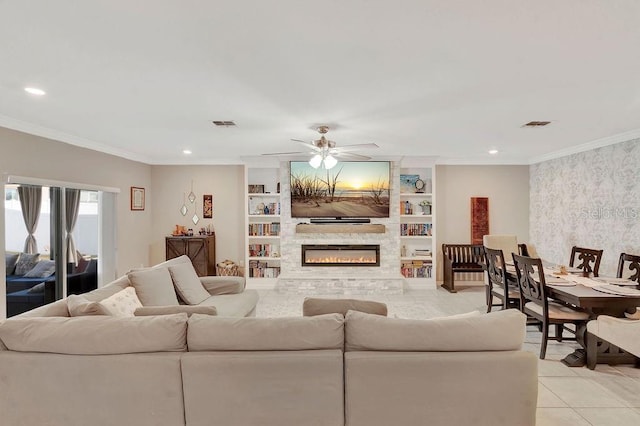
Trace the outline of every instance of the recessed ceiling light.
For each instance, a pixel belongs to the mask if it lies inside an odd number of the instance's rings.
[[[489,154],[494,155],[498,154],[499,151],[496,149],[492,149],[488,151]]]
[[[188,155],[192,154],[192,151],[188,149],[184,149],[183,152],[183,154]]]
[[[42,96],[46,94],[47,93],[43,90],[38,88],[32,87],[25,87],[24,89],[27,93],[38,96]]]

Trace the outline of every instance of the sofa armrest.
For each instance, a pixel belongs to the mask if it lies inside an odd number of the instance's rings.
[[[205,289],[212,295],[238,294],[244,291],[245,287],[245,277],[221,276],[207,276],[205,277],[200,277],[200,280]]]

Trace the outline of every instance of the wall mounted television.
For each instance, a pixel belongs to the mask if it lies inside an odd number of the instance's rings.
[[[390,180],[390,161],[339,161],[336,166],[328,170],[321,168],[315,169],[305,161],[290,161],[291,214],[292,218],[334,218],[338,219],[353,218],[389,218],[390,206],[389,200]]]

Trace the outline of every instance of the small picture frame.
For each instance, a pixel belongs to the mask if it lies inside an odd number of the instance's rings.
[[[145,189],[141,187],[130,187],[130,209],[133,211],[141,211],[145,210]]]
[[[248,185],[248,193],[265,193],[265,185],[250,185],[252,184]]]
[[[416,193],[416,183],[418,179],[419,181],[420,176],[416,174],[400,174],[400,193]]]
[[[203,218],[208,219],[206,218],[210,219],[213,218],[213,199],[212,195],[208,194],[204,195],[203,196]]]

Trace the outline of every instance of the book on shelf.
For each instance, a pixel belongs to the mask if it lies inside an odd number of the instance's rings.
[[[249,236],[280,236],[280,223],[276,222],[271,223],[250,223],[248,226],[248,230]]]
[[[401,236],[432,236],[432,231],[433,225],[430,223],[401,223],[400,226]]]

